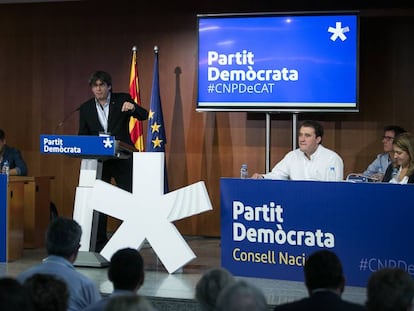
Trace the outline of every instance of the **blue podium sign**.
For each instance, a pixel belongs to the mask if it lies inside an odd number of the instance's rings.
[[[82,157],[89,156],[93,157],[108,156],[115,156],[117,142],[113,136],[95,136],[73,135],[40,135],[40,152],[44,154],[62,154]]]
[[[7,193],[8,189],[7,180],[7,175],[3,174],[0,174],[0,232],[0,263],[4,263],[7,262],[7,217],[8,219],[7,210]]]
[[[412,203],[414,196],[414,186],[378,183],[327,182],[307,181],[287,181],[221,178],[220,184],[221,194],[221,228],[222,266],[236,275],[242,276],[303,281],[303,266],[308,255],[317,250],[327,249],[335,252],[342,261],[348,285],[365,287],[371,273],[383,267],[400,267],[414,276],[414,259],[412,225],[414,214]]]

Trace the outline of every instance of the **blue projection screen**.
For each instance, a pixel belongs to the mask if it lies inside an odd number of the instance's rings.
[[[354,11],[346,13],[302,13],[282,14],[212,15],[198,15],[198,92],[197,111],[263,111],[296,112],[307,111],[358,112],[358,65],[359,17]]]

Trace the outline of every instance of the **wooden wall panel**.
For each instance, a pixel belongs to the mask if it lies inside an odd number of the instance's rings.
[[[183,234],[214,236],[220,235],[220,214],[219,177],[238,177],[240,165],[247,162],[251,174],[265,170],[265,119],[263,114],[237,113],[200,113],[195,111],[197,47],[196,14],[236,11],[239,2],[225,0],[218,6],[202,4],[184,8],[163,7],[159,5],[146,9],[137,1],[113,1],[111,5],[96,5],[93,1],[41,4],[0,5],[0,91],[2,98],[0,105],[0,127],[6,131],[9,144],[20,148],[29,165],[29,174],[56,176],[51,183],[51,196],[62,215],[71,216],[79,171],[79,159],[61,156],[39,154],[39,134],[77,134],[78,115],[70,113],[91,96],[87,81],[92,71],[102,69],[112,73],[114,90],[127,92],[128,88],[132,46],[137,45],[141,98],[144,107],[149,108],[154,59],[153,46],[159,46],[160,90],[168,143],[166,154],[170,191],[204,179],[214,207],[212,211],[176,223]],[[393,11],[365,10],[361,14],[360,71],[360,112],[344,114],[299,114],[299,120],[316,119],[321,121],[326,129],[324,144],[341,154],[345,163],[345,174],[362,171],[381,150],[382,126],[395,122],[413,131],[412,117],[414,110],[414,89],[412,83],[414,44],[411,35],[414,29],[413,10]],[[273,114],[271,126],[271,165],[279,161],[292,146],[292,116],[288,114]],[[248,11],[276,10],[251,2]],[[58,126],[61,121],[70,115],[65,124]],[[143,122],[145,134],[147,122]]]

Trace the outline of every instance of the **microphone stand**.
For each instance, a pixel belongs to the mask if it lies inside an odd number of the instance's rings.
[[[80,110],[80,105],[79,107],[73,110],[64,117],[62,121],[58,123],[53,132],[56,133],[57,130],[64,125],[65,122],[76,112]]]

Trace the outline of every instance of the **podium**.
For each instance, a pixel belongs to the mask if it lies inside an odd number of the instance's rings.
[[[94,211],[92,207],[88,206],[90,195],[96,179],[101,179],[102,173],[102,162],[109,159],[128,159],[136,149],[134,147],[116,139],[112,136],[96,136],[74,135],[40,135],[40,151],[44,154],[61,154],[82,159],[80,168],[79,183],[77,187],[73,217],[82,227],[81,247],[77,259],[74,264],[75,266],[96,267],[103,267],[108,266],[108,262],[105,258],[95,251],[98,216],[98,212]]]
[[[73,136],[43,136],[41,148],[43,153],[60,153],[82,157],[79,182],[76,192],[74,216],[83,229],[80,252],[75,266],[103,267],[116,251],[126,247],[140,249],[145,240],[149,243],[169,273],[173,273],[195,258],[194,253],[174,225],[174,221],[213,209],[203,180],[198,182],[164,194],[164,152],[135,152],[129,147],[115,141],[114,137]],[[132,192],[126,191],[109,183],[99,180],[100,172],[99,159],[128,157],[131,153],[133,157],[133,175]],[[123,221],[119,227],[99,254],[94,253],[90,246],[94,238],[91,234],[94,210],[100,212]],[[90,147],[96,145],[96,149]]]

